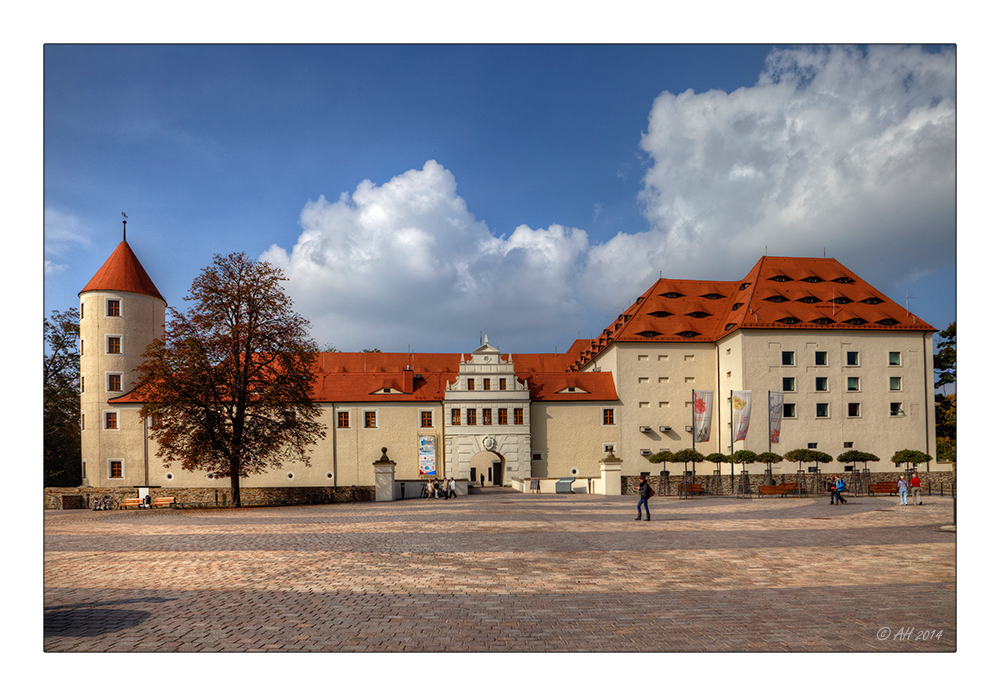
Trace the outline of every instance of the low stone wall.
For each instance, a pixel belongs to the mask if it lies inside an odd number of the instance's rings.
[[[375,501],[375,490],[373,486],[347,486],[343,487],[248,487],[240,489],[241,504],[246,507]],[[134,498],[138,496],[138,488],[112,488],[78,487],[74,488],[44,488],[44,510],[88,508],[93,499],[109,495],[120,503],[125,498]],[[224,507],[232,504],[231,488],[164,488],[150,487],[151,497],[174,496],[178,504],[184,507]]]
[[[720,477],[716,478],[713,473],[695,475],[693,482],[702,486],[706,494],[731,495],[739,491],[741,475],[738,470],[732,478],[725,470]],[[923,495],[952,495],[956,479],[955,472],[930,472],[920,471],[919,474]],[[806,493],[813,495],[829,495],[828,483],[833,472],[805,473]],[[661,491],[661,477],[659,473],[651,473],[647,479],[658,495],[678,495],[678,485],[683,481],[683,475],[668,475]],[[796,474],[774,474],[768,481],[764,474],[748,474],[751,491],[755,494],[760,485],[778,484],[796,481]],[[639,476],[622,476],[622,495],[638,495]],[[868,472],[868,483],[897,481],[902,472]],[[851,486],[851,473],[842,474],[837,473]]]

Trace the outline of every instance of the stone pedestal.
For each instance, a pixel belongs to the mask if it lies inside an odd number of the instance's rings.
[[[376,502],[390,501],[394,500],[396,491],[395,482],[395,462],[391,460],[387,457],[387,448],[382,447],[382,457],[373,463],[375,478],[375,498]]]
[[[601,460],[600,465],[601,474],[600,485],[603,490],[597,491],[599,493],[608,496],[619,496],[622,494],[621,487],[621,479],[622,461],[614,456],[613,453],[609,453],[605,459]]]

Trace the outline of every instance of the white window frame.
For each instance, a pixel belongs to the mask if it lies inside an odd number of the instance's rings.
[[[417,424],[418,429],[431,429],[435,427],[435,423],[434,410],[430,409],[418,409],[418,413]],[[430,426],[425,426],[422,424],[424,412],[430,414]]]
[[[111,457],[106,459],[106,476],[108,479],[121,480],[125,479],[125,459],[122,457]],[[112,462],[121,462],[121,476],[115,477],[112,476],[111,465]]]
[[[108,431],[110,430],[121,431],[121,414],[119,409],[107,409],[102,411],[102,431]],[[107,414],[114,412],[115,416],[116,428],[107,428]]]
[[[782,419],[798,419],[798,412],[797,407],[795,402],[785,402],[783,404]],[[792,415],[786,415],[787,409],[790,407],[792,411]]]
[[[828,351],[815,351],[814,356],[814,360],[815,366],[829,366],[829,355]],[[823,356],[823,361],[822,363],[817,360],[817,358],[821,353]]]
[[[350,408],[345,408],[335,409],[334,428],[336,430],[350,430],[353,426],[353,420]],[[346,413],[347,415],[347,426],[342,428],[339,424],[339,414]]]
[[[780,366],[786,366],[791,367],[796,366],[796,355],[794,350],[782,350],[780,353]],[[785,358],[786,354],[791,356],[791,361],[786,363]]]
[[[120,393],[124,391],[125,383],[124,379],[125,373],[117,371],[111,371],[109,372],[105,372],[105,378],[104,387],[106,392]],[[119,376],[119,389],[115,390],[110,389],[110,378],[113,376]]]
[[[815,391],[819,393],[829,393],[829,378],[824,376],[819,376],[815,378],[814,387],[815,385]],[[819,380],[823,380],[823,388],[820,388]]]
[[[617,407],[602,407],[601,411],[601,415],[602,427],[616,427],[619,420],[618,411]],[[605,420],[604,416],[607,410],[611,410],[613,419],[614,422],[609,424],[604,422]]]
[[[897,367],[902,367],[902,351],[888,351],[888,366]],[[892,362],[892,358],[893,354],[897,356],[897,362],[895,363]]]
[[[796,377],[782,377],[782,393],[792,393],[796,392]],[[791,389],[787,389],[785,388],[787,380],[791,380]]]
[[[845,417],[849,419],[862,418],[863,416],[863,409],[862,402],[848,402],[846,405],[847,409]],[[858,407],[858,411],[857,415],[850,415],[850,406],[855,403],[856,403]]]
[[[380,421],[379,416],[379,408],[362,408],[362,412],[361,429],[366,430],[378,430]],[[367,413],[374,413],[374,418],[375,422],[374,426],[368,427],[366,421],[366,417]]]
[[[902,376],[889,376],[889,392],[902,392]],[[894,389],[893,384],[893,380],[897,380],[897,385]]]
[[[854,350],[846,350],[844,357],[844,363],[845,367],[860,367],[861,365],[860,351]],[[849,356],[853,353],[856,357],[856,362],[853,364],[849,362]]]
[[[124,315],[124,303],[122,297],[113,296],[105,298],[105,318],[122,318]],[[117,301],[118,304],[119,314],[115,315],[109,313],[109,309],[111,301]]]
[[[849,393],[860,393],[862,390],[861,380],[860,376],[847,376],[845,386],[845,391]],[[851,387],[851,380],[856,380],[857,387],[853,389]]]
[[[831,418],[830,411],[830,406],[829,402],[816,402],[816,412],[815,416],[819,419],[827,419]],[[821,406],[825,407],[826,411],[825,415],[822,415],[818,412]]]
[[[110,356],[121,356],[124,352],[124,343],[122,334],[105,334],[104,339],[104,354]],[[117,338],[118,342],[119,352],[113,353],[109,351],[109,342],[111,338]]]

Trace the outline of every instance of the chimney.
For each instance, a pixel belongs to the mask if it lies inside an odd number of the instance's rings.
[[[407,394],[413,394],[414,376],[414,372],[408,364],[403,374],[403,392]]]

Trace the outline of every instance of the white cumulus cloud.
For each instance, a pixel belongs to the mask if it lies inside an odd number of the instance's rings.
[[[304,206],[300,221],[303,231],[291,252],[274,245],[260,257],[285,268],[297,310],[313,321],[315,338],[344,350],[460,350],[475,343],[483,330],[504,350],[564,350],[580,331],[587,338],[659,277],[740,279],[767,249],[770,255],[822,255],[823,249],[884,290],[888,279],[913,279],[954,263],[956,151],[955,58],[951,50],[933,54],[916,47],[877,46],[862,50],[839,46],[773,51],[756,85],[733,91],[662,93],[652,103],[647,130],[639,141],[648,164],[638,196],[648,220],[647,230],[623,231],[606,241],[592,241],[584,230],[555,225],[539,230],[524,225],[495,234],[465,206],[452,173],[433,159],[380,185],[367,180],[332,202],[323,197]]]

